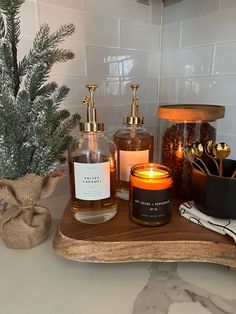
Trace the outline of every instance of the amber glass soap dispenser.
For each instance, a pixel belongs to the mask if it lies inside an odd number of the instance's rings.
[[[87,85],[90,95],[85,97],[83,101],[87,107],[87,121],[80,124],[80,134],[79,138],[75,140],[70,149],[68,158],[69,160],[70,178],[72,199],[72,211],[75,219],[81,222],[91,224],[101,223],[109,220],[115,216],[117,211],[116,186],[116,159],[115,161],[116,149],[115,144],[104,135],[104,124],[97,121],[95,105],[94,104],[94,93],[96,89],[97,85]]]
[[[122,199],[129,200],[129,179],[130,171],[132,166],[141,163],[153,162],[153,135],[147,130],[143,126],[143,117],[139,113],[139,107],[137,94],[138,84],[130,84],[133,91],[133,97],[129,116],[125,116],[123,121],[124,125],[123,127],[115,133],[113,138],[115,143],[117,147],[117,165],[118,177],[117,196]]]

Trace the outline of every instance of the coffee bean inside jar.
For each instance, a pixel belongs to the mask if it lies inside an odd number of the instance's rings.
[[[191,183],[192,171],[192,164],[185,159],[183,149],[185,144],[189,144],[195,141],[199,141],[204,145],[207,140],[216,140],[216,120],[224,117],[224,106],[206,105],[169,105],[167,106],[160,106],[158,112],[159,119],[158,124],[158,148],[159,162],[169,168],[174,182],[173,187],[175,197],[186,200],[192,200],[192,187]]]

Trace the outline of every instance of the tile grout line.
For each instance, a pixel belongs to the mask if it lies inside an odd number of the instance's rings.
[[[39,2],[39,0],[36,0],[35,3],[35,8],[36,20],[36,24],[37,32],[40,28],[40,12],[39,5],[40,7]]]
[[[216,44],[214,44],[213,52],[211,66],[211,76],[214,76],[215,60],[216,54]]]

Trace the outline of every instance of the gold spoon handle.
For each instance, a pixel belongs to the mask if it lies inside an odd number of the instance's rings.
[[[236,169],[235,169],[231,177],[232,178],[234,178],[236,174]]]
[[[193,160],[192,163],[193,164],[198,167],[198,168],[201,172],[205,173],[204,169],[199,165],[195,162]]]
[[[219,159],[219,176],[222,176],[223,174],[223,159]]]
[[[207,156],[210,157],[214,162],[216,166],[218,173],[219,175],[219,166],[215,158],[209,155]]]
[[[207,173],[207,174],[211,174],[209,170],[206,165],[201,158],[195,158],[199,161],[200,161],[204,168]]]

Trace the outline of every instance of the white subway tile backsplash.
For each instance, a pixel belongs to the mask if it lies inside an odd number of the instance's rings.
[[[156,125],[157,123],[157,102],[154,102],[150,103],[141,103],[140,108],[141,115],[144,117],[144,124],[147,125]]]
[[[163,4],[162,0],[151,0],[151,23],[159,25],[161,25],[162,19],[162,12]]]
[[[156,56],[156,60],[152,60],[153,56],[151,53],[143,51],[138,51],[123,49],[114,49],[97,47],[87,46],[87,53],[88,75],[95,76],[93,75],[115,76],[148,77],[156,76],[156,67],[154,65],[155,61],[157,64],[158,60]]]
[[[225,10],[230,9],[236,7],[236,1],[234,0],[220,0],[220,6],[221,10]]]
[[[172,77],[179,76],[197,76],[195,75],[201,76],[205,75],[207,76],[211,74],[211,70],[213,54],[213,46],[211,47],[204,47],[192,49],[179,50],[171,52],[164,52],[162,55],[162,76]]]
[[[40,22],[41,24],[45,22],[49,24],[50,28],[54,31],[58,29],[60,25],[67,23],[74,23],[74,24],[78,29],[79,25],[79,11],[69,9],[62,7],[50,5],[43,3],[39,2],[39,12]]]
[[[58,28],[61,24],[63,24],[71,22],[75,24],[77,30],[76,34],[78,39],[84,43],[94,45],[108,46],[113,47],[117,47],[118,43],[118,19],[112,17],[96,15],[85,12],[78,11],[62,8],[64,7],[59,7],[42,4],[40,4],[40,17],[41,23],[44,21],[48,22],[54,30]]]
[[[203,45],[208,45],[212,43],[223,42],[229,41],[236,40],[236,18],[235,20],[236,13],[236,9],[232,9],[234,10],[221,11],[217,13],[209,15],[196,19],[189,21],[183,22],[182,35],[182,40],[181,47],[189,47]]]
[[[132,90],[129,86],[133,83],[135,83],[140,85],[138,90],[137,93],[139,100],[139,104],[145,103],[149,103],[153,102],[157,103],[157,92],[158,80],[154,78],[134,78],[136,79],[130,78],[122,78],[121,81],[121,103],[124,104],[131,104],[132,102]]]
[[[88,44],[95,45],[115,47],[119,46],[118,45],[118,19],[112,17],[108,17],[92,15],[87,13],[80,13],[79,18],[79,30],[83,35],[83,41]]]
[[[216,45],[215,57],[214,59],[213,70],[213,74],[217,75],[228,74],[236,74],[236,42],[232,43],[228,43],[223,45]]]
[[[180,40],[181,23],[179,22],[175,23],[174,23],[163,25],[162,32],[162,51],[170,51],[175,50],[179,48]]]
[[[78,106],[83,106],[82,102],[82,98],[88,94],[88,90],[86,87],[87,84],[97,84],[98,86],[96,93],[96,102],[97,106],[101,106],[106,105],[110,107],[120,104],[120,82],[119,78],[111,77],[94,77],[96,76],[75,77],[63,76],[51,75],[50,79],[56,81],[60,85],[65,85],[70,88],[70,92],[68,96],[63,103],[63,108],[70,108]]]
[[[99,109],[99,114],[100,120],[104,122],[105,126],[105,130],[110,133],[111,136],[114,132],[114,129],[118,129],[122,127],[123,125],[123,116],[126,115],[127,115],[128,106],[122,105],[112,106],[112,114],[111,112],[107,106],[100,106]]]
[[[233,106],[227,105],[225,109],[225,116],[224,118],[217,121],[217,126],[218,132],[223,133],[231,134],[235,134],[236,136],[236,124],[233,117],[236,117],[236,106]]]
[[[20,10],[20,15],[21,25],[20,23],[21,34],[24,36],[34,36],[37,30],[36,17],[36,7],[35,2],[27,1],[22,5],[22,6]]]
[[[162,78],[160,79],[160,83],[159,100],[160,104],[173,104],[177,102],[177,97],[178,79],[176,78]]]
[[[126,18],[131,20],[140,22],[149,23],[151,18],[151,6],[146,5],[125,0],[85,0],[85,10],[87,10],[96,14],[101,14],[120,17],[121,18]]]
[[[184,0],[180,2],[166,7],[164,11],[163,18],[163,20],[164,24],[176,22],[182,20],[187,20],[195,18],[201,16],[206,15],[218,10],[219,2],[219,0]]]
[[[79,10],[83,10],[84,8],[84,3],[86,0],[53,0],[39,0],[40,3],[50,4],[60,6],[62,7],[75,9]]]
[[[180,78],[179,80],[178,103],[205,103],[228,104],[235,104],[235,96],[236,76],[223,76],[219,77],[215,76],[216,77],[200,77]]]
[[[120,47],[123,48],[149,50],[159,51],[160,47],[159,43],[160,39],[160,26],[158,25],[139,23],[121,19],[120,24]],[[142,38],[142,40],[139,39]]]

